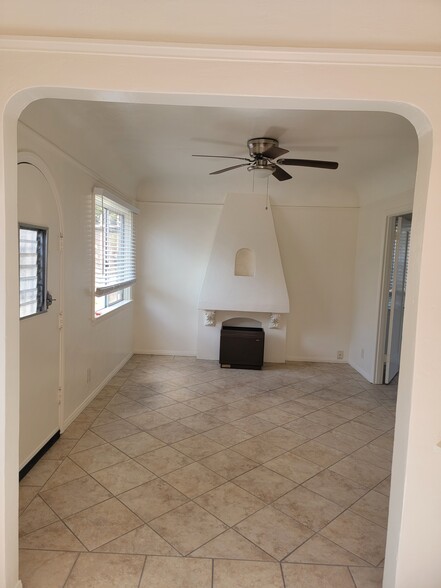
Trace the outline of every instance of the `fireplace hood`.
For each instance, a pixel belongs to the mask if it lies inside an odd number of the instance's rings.
[[[251,312],[280,313],[289,313],[289,301],[271,209],[266,195],[254,194],[228,194],[225,200],[201,292],[198,306],[200,310],[225,310]]]

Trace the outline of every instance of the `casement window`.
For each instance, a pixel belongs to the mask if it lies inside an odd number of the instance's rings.
[[[19,224],[19,276],[20,318],[23,318],[46,312],[47,308],[46,299],[47,269],[47,249],[48,229],[29,225]]]
[[[136,278],[135,255],[135,237],[134,216],[137,209],[104,190],[97,187],[94,191],[95,220],[94,229],[95,261],[94,281],[95,291],[95,300],[94,313],[96,318],[113,310],[129,302],[132,297],[131,290]]]

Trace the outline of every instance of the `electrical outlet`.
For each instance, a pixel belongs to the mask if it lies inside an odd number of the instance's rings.
[[[88,384],[90,383],[92,378],[91,373],[91,368],[87,368],[86,373],[86,381]]]
[[[339,350],[338,352],[337,350],[337,360],[343,360],[344,356],[344,354],[343,350]]]

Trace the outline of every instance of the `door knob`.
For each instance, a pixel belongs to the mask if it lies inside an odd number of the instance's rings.
[[[46,297],[46,303],[47,309],[51,306],[54,301],[56,301],[56,299],[52,297],[52,296],[48,290]]]

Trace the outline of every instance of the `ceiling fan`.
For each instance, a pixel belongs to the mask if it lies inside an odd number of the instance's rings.
[[[272,174],[278,181],[283,181],[293,178],[279,165],[288,166],[299,166],[329,169],[338,169],[338,162],[304,159],[296,159],[282,158],[280,157],[290,151],[280,147],[277,139],[263,137],[250,139],[247,142],[250,158],[242,157],[215,155],[193,155],[193,157],[200,157],[221,158],[241,160],[246,162],[218,170],[210,173],[210,175],[220,174],[235,169],[243,167],[247,167],[248,171],[254,171],[262,177],[266,177]]]

